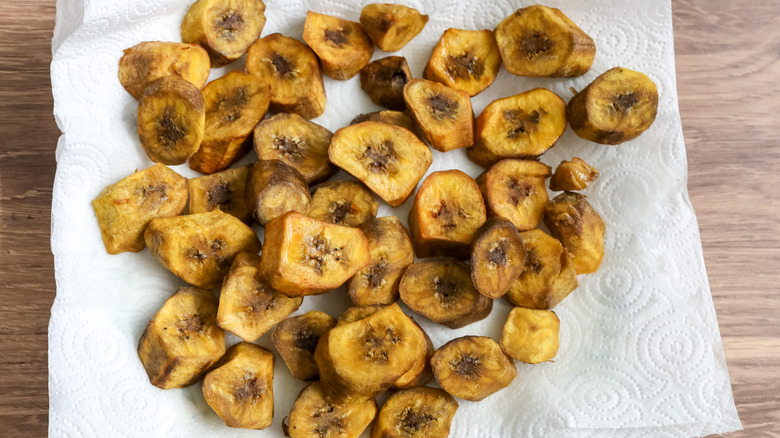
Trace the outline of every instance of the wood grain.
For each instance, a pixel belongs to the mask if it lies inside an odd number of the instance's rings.
[[[780,222],[773,216],[780,213],[780,199],[772,196],[780,183],[780,28],[777,24],[780,8],[778,0],[728,1],[724,0],[673,0],[678,89],[689,162],[689,191],[699,219],[705,258],[731,376],[735,399],[745,430],[727,438],[777,436],[780,425],[780,297],[777,292],[780,279]],[[45,436],[48,420],[47,369],[47,324],[55,287],[49,241],[51,191],[55,166],[54,152],[59,132],[53,120],[49,75],[50,43],[54,21],[54,0],[4,0],[0,5],[0,161],[0,382],[0,436]]]

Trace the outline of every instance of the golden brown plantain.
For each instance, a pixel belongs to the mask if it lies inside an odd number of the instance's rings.
[[[278,160],[263,160],[252,165],[247,182],[247,203],[252,216],[258,224],[264,226],[273,219],[289,211],[295,211],[305,214],[309,214],[311,198],[307,184],[301,173],[294,168]]]
[[[181,388],[196,383],[202,376],[225,352],[224,331],[217,326],[216,319],[218,298],[209,291],[192,287],[183,287],[167,299],[147,325],[139,341],[138,348],[138,355],[152,384],[163,389]]]
[[[393,393],[382,407],[377,418],[372,427],[370,438],[448,438],[450,431],[450,425],[459,406],[458,402],[449,394],[442,389],[426,387],[414,387]]]
[[[591,185],[599,176],[599,172],[593,167],[578,157],[573,157],[571,161],[563,161],[558,165],[550,181],[550,190],[555,191],[574,191],[583,190]]]
[[[389,110],[382,110],[384,111],[379,111],[361,114],[352,119],[350,123],[352,125],[368,121],[383,123],[398,126],[406,129],[414,133],[420,141],[425,142],[426,140],[424,135],[414,120],[405,112]]]
[[[490,216],[501,216],[511,221],[520,232],[535,228],[543,215],[545,204],[549,198],[545,185],[545,181],[550,175],[551,171],[550,167],[543,163],[529,160],[505,159],[495,164],[488,170],[478,177],[476,181],[484,198]]]
[[[656,84],[645,74],[620,67],[616,67],[601,75],[569,101],[567,108],[567,117],[572,128],[579,137],[601,144],[614,145],[629,141],[639,136],[652,125],[657,115],[658,93]]]
[[[387,305],[374,304],[374,305],[355,306],[347,308],[338,318],[337,325],[342,325],[347,324],[364,319],[387,307]]]
[[[97,218],[106,251],[110,254],[118,254],[122,252],[140,252],[145,246],[143,235],[144,229],[151,220],[157,218],[177,216],[184,210],[187,204],[188,180],[164,165],[158,163],[146,169],[137,172],[103,189],[98,197],[91,202]]]
[[[301,391],[296,400],[289,415],[289,425],[282,426],[286,436],[293,438],[358,438],[368,426],[376,415],[377,410],[376,403],[373,398],[366,398],[354,403],[346,404],[332,404],[324,399],[320,382],[313,382]]]
[[[423,79],[411,79],[404,88],[404,97],[407,107],[428,141],[432,147],[442,152],[468,147],[473,144],[474,128],[474,117],[471,102],[468,93],[434,82]]]
[[[137,113],[137,125],[140,143],[149,158],[153,161],[169,165],[177,165],[186,162],[199,148],[204,137],[205,123],[205,113],[204,100],[200,90],[189,82],[175,76],[165,76],[150,83],[145,89],[139,101]]]
[[[207,52],[200,45],[168,42],[144,42],[125,50],[119,62],[119,80],[122,85],[134,98],[139,99],[147,85],[158,78],[166,76],[174,76],[179,77],[191,83],[199,89],[203,87],[207,80],[210,73],[210,60]]]
[[[604,252],[603,240],[605,231],[605,225],[601,218],[586,199],[584,195],[571,192],[564,192],[546,203],[544,215],[544,222],[553,236],[561,242],[571,259],[572,266],[577,274],[583,274],[595,272],[598,268],[603,258]]]
[[[361,11],[360,21],[365,31],[376,46],[386,52],[393,52],[401,49],[418,34],[422,31],[428,20],[428,15],[421,14],[415,9],[398,4],[380,3],[367,4]]]
[[[442,35],[433,50],[423,74],[425,79],[438,82],[453,88],[465,91],[471,96],[475,96],[484,90],[494,82],[501,66],[501,58],[492,30],[465,30],[449,28]]]
[[[378,206],[378,201],[375,195],[362,184],[356,181],[333,181],[319,186],[312,195],[311,206],[309,216],[322,221],[350,227],[359,227],[364,223],[376,217]]]
[[[560,321],[556,314],[550,310],[530,309],[515,307],[510,313],[504,326],[501,341],[501,348],[509,356],[522,362],[533,364],[549,361],[557,354],[559,343],[559,331]]]
[[[472,281],[477,291],[486,296],[493,299],[499,298],[505,294],[511,285],[523,272],[525,265],[526,254],[522,239],[516,227],[507,219],[500,217],[495,217],[488,220],[477,232],[472,246],[470,264]]]
[[[246,184],[249,172],[249,165],[226,170],[209,175],[190,179],[189,184],[189,210],[191,214],[208,212],[213,210],[219,209],[236,217],[247,224],[251,219],[246,201]]]
[[[151,253],[164,267],[188,283],[207,289],[218,287],[227,273],[235,255],[242,251],[257,253],[261,248],[261,243],[254,231],[235,217],[220,210],[214,210],[210,212],[167,218],[154,219],[148,225],[144,233],[145,242]]]
[[[404,101],[403,92],[404,86],[412,79],[412,75],[405,58],[398,56],[390,56],[373,61],[367,65],[360,71],[360,79],[361,87],[368,95],[372,102],[376,104],[392,110],[402,111],[407,107]]]
[[[323,72],[335,80],[346,80],[356,75],[371,59],[374,47],[371,41],[359,23],[345,20],[331,16],[308,11],[304,25],[303,39],[317,55],[321,62]]]
[[[417,353],[417,358],[412,367],[395,382],[392,387],[394,389],[405,389],[417,386],[425,385],[433,380],[433,373],[430,364],[430,360],[435,351],[435,348],[430,338],[424,330],[412,318],[422,333],[426,341],[424,350],[421,348]]]
[[[315,349],[320,337],[336,325],[336,320],[328,314],[318,311],[311,311],[304,314],[286,319],[277,324],[272,334],[272,342],[295,379],[310,380],[316,377],[319,372],[313,357]]]
[[[516,75],[534,77],[574,77],[583,75],[590,69],[596,52],[595,43],[587,34],[558,9],[540,5],[532,5],[525,8],[521,8],[505,19],[496,27],[495,36],[504,64],[508,71]]]
[[[464,336],[450,341],[435,352],[431,360],[434,376],[441,387],[451,395],[470,401],[479,401],[508,386],[516,376],[517,371],[514,362],[502,351],[500,345],[490,338],[481,336]]]

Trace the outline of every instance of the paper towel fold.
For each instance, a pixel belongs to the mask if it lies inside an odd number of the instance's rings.
[[[477,404],[461,400],[451,437],[694,436],[740,429],[703,262],[697,223],[686,192],[686,158],[677,104],[670,1],[550,0],[545,3],[561,9],[595,39],[598,50],[591,72],[576,79],[530,79],[509,75],[503,68],[495,83],[472,101],[477,114],[492,100],[540,86],[551,89],[568,101],[571,87],[581,89],[602,72],[619,65],[645,72],[657,83],[660,94],[658,118],[652,128],[636,140],[614,148],[582,141],[570,129],[541,160],[552,166],[577,155],[596,167],[603,175],[585,194],[607,224],[604,261],[598,273],[580,276],[580,287],[555,310],[561,319],[560,350],[554,362],[535,365],[518,364],[518,376],[511,386]],[[198,385],[182,390],[162,391],[149,384],[134,348],[146,322],[180,283],[147,253],[106,255],[90,202],[105,186],[151,164],[139,146],[135,126],[136,103],[117,81],[117,62],[124,49],[145,40],[180,41],[179,26],[191,0],[58,0],[52,75],[56,119],[63,133],[58,144],[52,211],[52,250],[55,256],[57,291],[49,329],[50,436],[282,436],[280,424],[304,383],[294,380],[277,356],[275,376],[276,413],[272,427],[259,433],[227,428],[204,402]],[[424,31],[402,50],[415,76],[420,76],[433,46],[446,28],[490,29],[521,5],[511,0],[479,2],[412,0],[403,2],[431,16]],[[367,1],[333,0],[266,0],[268,21],[262,35],[278,32],[300,39],[306,9],[356,20]],[[317,122],[332,130],[348,124],[354,115],[378,109],[360,89],[358,78],[340,83],[326,78],[327,109]],[[498,339],[509,307],[499,300],[490,318],[455,331],[421,320],[436,346],[463,334],[482,334]],[[443,154],[435,151],[431,171],[458,168],[475,177],[483,170],[467,160],[462,150]],[[336,316],[349,303],[342,289],[324,296],[307,298],[299,312],[320,308]],[[394,211],[384,204],[378,215],[396,214],[405,221],[410,202]],[[196,175],[184,165],[174,168],[187,177]],[[257,342],[270,347],[268,335]],[[373,59],[387,56],[377,49]]]

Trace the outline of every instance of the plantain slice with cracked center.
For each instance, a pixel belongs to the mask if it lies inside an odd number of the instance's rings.
[[[459,406],[458,402],[447,392],[439,388],[421,387],[415,387],[396,392],[391,395],[382,407],[372,427],[370,438],[448,438],[450,431],[450,425]]]
[[[306,119],[310,119],[320,116],[324,111],[326,104],[326,96],[317,56],[307,45],[296,39],[274,33],[258,40],[249,47],[246,58],[246,71],[269,84],[271,88],[270,111],[277,113],[295,113]]]
[[[313,357],[316,346],[321,336],[336,325],[336,320],[328,314],[318,311],[311,311],[304,314],[288,318],[277,324],[272,333],[272,342],[295,379],[310,380],[316,377],[319,373],[318,369]]]
[[[204,176],[189,179],[189,210],[191,214],[208,212],[213,210],[219,209],[236,217],[247,224],[251,219],[246,200],[246,184],[248,177],[250,165],[230,169]]]
[[[509,356],[522,362],[533,364],[552,360],[557,353],[559,345],[559,332],[560,320],[552,310],[530,309],[515,307],[510,313],[504,326],[501,341],[501,348]]]
[[[125,50],[119,62],[118,76],[121,84],[134,98],[139,99],[147,85],[158,78],[166,76],[176,76],[193,84],[196,88],[201,89],[208,80],[211,65],[208,54],[200,45],[168,42],[149,41],[140,43]]]
[[[577,274],[593,273],[597,270],[601,263],[604,253],[603,241],[605,230],[605,224],[599,215],[587,200],[585,196],[578,193],[564,192],[546,203],[544,215],[544,222],[553,236],[561,242],[570,257],[573,268]]]
[[[329,403],[324,397],[320,382],[313,382],[301,391],[294,403],[289,416],[289,424],[282,426],[285,435],[291,438],[358,438],[373,420],[377,411],[376,403],[373,398],[364,398],[354,403],[342,404]]]
[[[490,219],[477,231],[472,247],[470,263],[472,281],[476,289],[482,294],[493,299],[499,298],[505,294],[510,286],[523,272],[526,258],[525,248],[520,234],[514,225],[508,220],[502,217],[495,217]]]
[[[369,63],[374,49],[372,42],[359,23],[346,20],[331,16],[308,11],[304,25],[303,39],[313,50],[321,61],[323,72],[335,80],[347,80],[359,73],[361,69]]]
[[[424,79],[439,82],[456,89],[466,91],[470,96],[474,96],[483,91],[494,82],[501,66],[501,58],[492,30],[465,30],[449,28],[442,35],[433,50],[423,74]]]
[[[601,75],[569,101],[567,113],[571,127],[579,137],[601,144],[614,145],[632,140],[640,135],[651,126],[657,116],[658,92],[656,84],[645,74],[620,67],[616,67]]]
[[[363,182],[366,186],[393,207],[401,205],[411,194],[419,181],[432,163],[432,154],[429,148],[411,132],[401,127],[375,122],[367,121],[339,129],[334,135],[328,150],[330,161]]]
[[[411,79],[404,88],[404,99],[408,109],[432,147],[442,152],[472,146],[474,138],[474,116],[470,96],[464,91],[451,88],[439,83],[421,79]]]
[[[500,216],[510,220],[520,232],[536,228],[544,212],[544,206],[548,199],[548,195],[545,185],[545,180],[550,176],[551,170],[545,163],[529,160],[505,159],[495,164],[488,170],[478,177],[476,181],[485,200],[490,217]]]
[[[137,124],[140,143],[149,158],[153,161],[169,165],[183,164],[198,150],[204,137],[205,125],[205,112],[204,99],[200,90],[189,82],[175,76],[164,76],[150,83],[144,90],[139,100],[137,115]]]
[[[363,223],[376,218],[378,207],[378,201],[375,195],[362,184],[356,181],[333,181],[319,186],[312,195],[311,206],[309,217],[338,225],[353,227],[360,227]]]
[[[495,31],[495,36],[504,64],[508,71],[516,75],[532,77],[574,77],[583,75],[590,69],[596,52],[595,42],[580,28],[558,9],[540,5],[533,5],[519,9],[499,23]]]
[[[366,5],[361,11],[360,21],[365,31],[376,46],[385,52],[394,52],[401,49],[420,33],[427,23],[429,17],[412,8],[398,4],[382,3],[374,3]]]
[[[236,60],[242,56],[253,42],[259,38],[266,21],[265,14],[265,4],[260,0],[198,0],[190,8],[184,18],[181,27],[182,40],[186,43],[200,44],[207,50],[215,67],[223,66]]]

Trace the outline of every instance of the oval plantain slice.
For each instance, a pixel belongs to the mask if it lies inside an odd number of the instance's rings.
[[[319,186],[312,195],[311,206],[309,216],[322,221],[350,227],[358,227],[371,219],[375,219],[378,207],[378,201],[374,194],[362,184],[356,181],[333,181]]]
[[[215,67],[219,67],[234,61],[241,57],[252,43],[259,38],[266,21],[265,14],[265,4],[260,0],[198,0],[190,8],[184,18],[181,27],[182,40],[186,43],[200,44],[207,50]]]
[[[652,125],[657,115],[658,93],[656,84],[645,74],[620,67],[616,67],[601,75],[569,101],[567,109],[567,117],[572,128],[579,137],[601,144],[614,145],[629,141],[639,136]]]
[[[420,180],[432,163],[432,154],[429,148],[411,132],[401,127],[375,122],[367,121],[339,129],[334,135],[328,150],[329,159],[334,164],[357,178],[381,198],[394,207],[401,205],[411,194]]]
[[[313,382],[301,391],[293,405],[289,418],[289,425],[282,425],[286,435],[292,438],[358,438],[368,426],[376,415],[377,410],[376,403],[373,398],[364,398],[354,403],[342,404],[331,404],[324,398],[320,382]]]
[[[326,104],[326,95],[317,57],[311,49],[299,40],[274,33],[258,40],[251,45],[247,53],[246,62],[246,71],[269,84],[271,88],[270,111],[277,113],[295,113],[306,119],[310,119],[320,116],[324,111]]]
[[[442,152],[472,146],[474,138],[474,117],[471,101],[467,92],[448,87],[442,84],[422,79],[411,79],[404,88],[404,100],[410,112],[432,147]]]
[[[346,20],[331,16],[308,11],[304,25],[303,39],[313,50],[321,61],[323,72],[335,80],[346,80],[356,75],[371,59],[374,47],[371,41],[359,23]]]
[[[465,30],[449,28],[441,36],[430,57],[423,74],[424,79],[439,82],[456,89],[465,91],[471,96],[475,96],[484,90],[494,82],[501,66],[501,58],[492,30]]]
[[[255,127],[264,116],[269,106],[269,87],[254,76],[238,71],[234,71],[209,83],[202,91],[205,102],[205,134],[199,150],[190,158],[189,167],[201,173],[209,174],[225,169],[243,157],[252,147],[251,135]]]
[[[399,288],[401,300],[413,311],[449,328],[460,328],[483,319],[489,315],[493,306],[493,300],[481,294],[475,289],[471,280],[469,267],[453,258],[447,257],[436,257],[420,261],[408,267],[401,280]]]
[[[571,161],[562,161],[556,169],[550,181],[550,190],[555,191],[574,191],[583,190],[591,185],[599,176],[599,172],[593,167],[580,158],[574,156]]]
[[[201,89],[207,81],[210,73],[210,62],[208,54],[202,47],[196,44],[190,44],[151,41],[143,42],[125,50],[123,55],[119,62],[119,80],[122,85],[134,98],[139,99],[147,85],[158,78],[166,76],[177,76],[193,84],[196,88]]]
[[[398,126],[406,129],[414,133],[420,141],[425,142],[426,140],[424,135],[416,123],[406,112],[389,110],[382,110],[358,115],[350,122],[350,126],[367,121],[383,123]]]
[[[301,173],[308,184],[312,185],[330,178],[338,170],[330,162],[328,158],[328,149],[333,134],[329,130],[294,113],[281,113],[264,120],[254,129],[254,147],[260,160],[279,160],[296,169]]]
[[[252,165],[248,178],[246,195],[248,207],[253,218],[260,225],[265,226],[273,219],[289,211],[295,211],[305,214],[309,214],[311,198],[308,187],[302,175],[294,168],[278,160],[262,160]]]
[[[493,299],[499,298],[505,294],[513,282],[522,274],[525,264],[526,254],[522,239],[515,226],[507,219],[500,217],[494,217],[489,220],[477,231],[472,248],[470,263],[472,281],[476,289],[482,294]]]
[[[336,320],[328,314],[318,311],[311,311],[301,315],[288,318],[277,324],[272,333],[272,342],[295,379],[308,380],[315,378],[319,373],[318,369],[313,357],[316,346],[321,336],[336,325]]]
[[[536,228],[544,212],[544,207],[548,199],[548,195],[545,185],[545,180],[550,176],[551,170],[545,163],[529,160],[505,159],[495,164],[488,170],[478,177],[476,181],[485,200],[489,215],[503,217],[511,221],[520,232]]]
[[[246,200],[246,184],[248,177],[250,165],[226,170],[208,175],[189,179],[189,210],[191,214],[207,212],[218,209],[235,216],[247,224],[251,219]]]
[[[271,288],[261,276],[259,270],[260,259],[258,255],[246,252],[242,252],[236,256],[227,275],[224,280],[221,289],[217,319],[220,327],[231,332],[245,341],[252,342],[256,340],[278,323],[297,310],[302,303],[303,297],[290,298]]]
[[[390,56],[373,61],[363,67],[360,73],[360,79],[361,87],[375,104],[382,106],[391,110],[403,111],[406,107],[403,95],[403,89],[407,82],[412,79],[412,75],[405,58],[398,56]]]
[[[189,82],[175,76],[164,76],[150,83],[144,90],[140,98],[137,113],[137,124],[140,143],[149,158],[153,161],[169,165],[177,165],[186,162],[199,148],[204,136],[205,124],[205,109],[203,96],[200,90]]]
[[[398,4],[382,3],[374,3],[366,5],[361,11],[360,21],[365,31],[376,46],[385,52],[393,52],[401,49],[418,34],[422,31],[428,20],[428,15],[424,15],[415,9]]]
[[[466,151],[470,160],[484,167],[489,167],[503,158],[529,158],[538,157],[554,145],[566,129],[566,103],[552,91],[542,88],[537,88],[523,93],[493,101],[487,106],[476,120],[474,145]]]
[[[524,272],[511,286],[505,296],[512,305],[520,307],[539,309],[552,309],[577,288],[578,282],[575,270],[566,251],[558,240],[546,234],[540,230],[537,229],[521,233],[527,255]]]
[[[382,407],[372,427],[370,438],[445,438],[449,436],[451,422],[459,406],[458,402],[447,392],[439,388],[421,387],[414,387],[399,391],[391,395]]]
[[[532,77],[574,77],[583,75],[590,69],[596,52],[595,43],[589,36],[558,9],[540,5],[532,5],[525,8],[521,8],[505,19],[496,27],[495,36],[504,64],[508,71],[516,75]]]
[[[247,342],[242,342],[232,346],[214,368],[203,379],[202,392],[207,403],[229,427],[260,430],[270,426],[273,418],[274,410],[273,377],[274,354],[263,347]]]
[[[435,352],[431,360],[434,376],[441,387],[451,395],[470,401],[479,401],[508,386],[516,376],[517,371],[514,362],[504,353],[499,345],[491,338],[480,336],[464,336],[450,341]]]
[[[559,345],[559,332],[560,320],[552,310],[530,309],[515,307],[510,313],[504,326],[501,341],[501,348],[509,356],[522,362],[533,364],[552,360],[557,353]]]
[[[577,274],[583,274],[595,272],[601,263],[604,253],[603,241],[605,230],[605,224],[599,215],[583,195],[571,192],[564,192],[546,203],[544,217],[544,222],[553,236],[557,238],[563,245],[570,257],[572,266]]]

